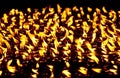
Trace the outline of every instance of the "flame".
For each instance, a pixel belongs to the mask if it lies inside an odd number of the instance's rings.
[[[107,33],[106,33],[104,29],[107,27],[105,27],[101,25],[100,24],[101,34],[102,38],[104,38],[109,37]]]
[[[105,7],[103,5],[102,9],[104,13],[107,13],[107,11]]]
[[[120,36],[117,37],[117,42],[120,47]]]
[[[54,55],[59,54],[58,50],[54,48],[51,48],[52,51],[53,49],[53,54],[52,52],[53,56],[53,57],[57,57]]]
[[[59,45],[59,43],[57,39],[54,40],[55,49],[57,49]]]
[[[21,34],[20,41],[21,41],[20,46],[20,48],[24,48],[25,45],[28,41],[27,37],[25,35]]]
[[[88,7],[87,8],[88,12],[91,12],[92,10],[92,8]]]
[[[31,53],[34,48],[34,46],[30,45],[26,45],[27,50],[28,48],[27,52],[30,53]]]
[[[3,55],[0,59],[0,64],[1,64],[4,58]],[[3,50],[0,46],[0,54],[3,54]]]
[[[13,37],[13,41],[16,43],[20,43],[19,42],[17,39]]]
[[[47,8],[42,8],[42,14],[45,14],[45,12]]]
[[[57,9],[58,13],[61,13],[61,8],[59,4],[57,4]]]
[[[91,15],[87,14],[87,18],[90,22],[91,18],[90,20],[90,16]]]
[[[18,13],[18,9],[15,9],[16,16],[17,14],[18,16],[19,11]]]
[[[74,39],[74,34],[69,35],[67,36],[68,38],[68,40],[69,38],[72,43]]]
[[[40,32],[36,35],[39,37],[43,40],[46,35],[44,32]]]
[[[32,74],[32,76],[31,74],[32,78],[37,78],[37,74]]]
[[[108,27],[107,29],[108,33],[112,35],[114,39],[115,38],[116,40],[115,35],[114,31],[111,31]]]
[[[5,43],[8,49],[12,48],[11,47],[8,41],[4,39],[2,34],[0,32],[0,39],[1,37],[0,41],[0,45],[2,45],[2,43]]]
[[[112,74],[117,75],[118,74],[116,69],[110,69],[107,71],[108,73],[108,71],[114,73]]]
[[[99,30],[97,29],[96,29],[93,31],[91,43],[93,43],[95,41],[96,37],[96,32]]]
[[[34,57],[35,60],[38,61],[41,59],[38,57]]]
[[[49,70],[51,71],[51,75],[50,78],[54,78],[53,68],[55,68],[51,65],[47,65],[50,69]]]
[[[36,11],[38,10],[34,10],[37,12],[33,13],[33,18],[34,20],[38,20],[39,19],[39,15],[40,15],[42,14]]]
[[[62,13],[61,18],[62,23],[63,22],[67,20],[66,19],[67,15],[65,9]]]
[[[17,65],[21,67],[23,66],[20,62],[19,58],[18,60],[17,58]]]
[[[63,32],[65,29],[66,32],[64,37],[60,39],[62,41],[69,36],[69,31],[65,28],[64,27],[60,27]],[[71,37],[69,37],[69,38],[70,38]]]
[[[82,16],[85,14],[83,10],[83,7],[80,7],[80,11]]]
[[[65,50],[69,50],[69,48],[71,45],[72,44],[68,43],[65,45],[66,46],[62,48]]]
[[[65,61],[66,67],[69,68],[70,67],[70,63],[67,61]]]
[[[81,14],[79,12],[77,15],[78,18],[81,18]]]
[[[100,14],[100,10],[101,9],[97,8],[96,9],[97,14]]]
[[[67,56],[69,56],[71,52],[70,50],[66,50],[62,52]]]
[[[0,77],[2,75],[2,71],[0,69]]]
[[[67,70],[63,70],[62,72],[66,77],[71,78],[71,73]]]
[[[96,53],[94,47],[93,49],[91,45],[87,40],[85,43],[87,47],[91,52],[89,54],[89,58],[93,60],[98,64],[99,63],[99,59],[96,57]]]
[[[102,55],[105,61],[108,62],[109,61],[108,56],[109,55]]]
[[[101,46],[106,46],[108,43],[109,39],[107,37],[107,39],[103,41]]]
[[[27,8],[27,10],[30,14],[31,12],[31,8]]]
[[[83,74],[86,75],[87,75],[88,69],[84,67],[80,67],[78,71]]]
[[[84,21],[83,24],[82,29],[83,27],[83,37],[87,38],[87,34],[90,28],[90,25],[89,27],[86,21]]]
[[[12,46],[13,46],[15,50],[15,54],[17,55],[19,54],[21,50],[26,49],[21,54],[23,61],[32,59],[31,54],[33,53],[38,54],[39,57],[36,57],[36,55],[33,55],[34,60],[37,62],[36,65],[36,69],[32,68],[32,72],[35,74],[31,74],[32,77],[37,78],[38,71],[39,65],[39,61],[40,61],[42,57],[46,57],[48,50],[50,50],[50,58],[53,58],[53,60],[59,59],[57,56],[62,53],[63,53],[63,57],[62,58],[64,61],[67,69],[63,70],[62,72],[66,77],[70,78],[71,74],[69,70],[70,66],[69,59],[72,52],[76,52],[76,56],[75,56],[78,60],[78,62],[82,62],[84,58],[84,54],[87,52],[86,56],[90,59],[89,62],[94,62],[98,64],[99,64],[100,60],[98,57],[97,48],[98,47],[100,47],[102,55],[102,57],[101,55],[102,61],[110,62],[113,64],[113,68],[106,71],[104,72],[111,72],[115,75],[119,74],[118,73],[118,67],[115,62],[114,60],[110,60],[109,58],[109,54],[118,54],[117,61],[120,61],[119,56],[120,58],[120,50],[118,49],[120,45],[120,37],[119,32],[120,34],[120,29],[118,28],[119,20],[117,25],[116,21],[118,20],[117,16],[120,17],[120,11],[117,11],[111,10],[108,12],[104,5],[101,11],[99,8],[95,8],[95,9],[94,13],[91,7],[87,7],[88,14],[84,12],[83,7],[79,7],[75,6],[72,8],[68,8],[68,7],[63,10],[59,4],[57,4],[57,11],[56,13],[55,8],[49,7],[47,7],[43,8],[41,12],[37,11],[39,10],[35,8],[33,13],[31,8],[27,8],[27,13],[22,12],[17,9],[13,9],[8,13],[10,14],[4,13],[2,18],[0,20],[0,53],[2,54],[2,58],[0,59],[0,64],[2,64],[1,62],[4,61],[4,57],[8,57],[7,52],[11,51],[13,49]],[[16,67],[14,66],[10,66],[13,60],[9,60],[7,63],[7,68],[9,72],[14,73],[16,72]],[[84,67],[81,67],[77,70],[86,76],[88,73],[88,69]],[[54,74],[53,73],[54,69],[54,65],[48,65],[49,69],[51,72],[51,77],[49,78],[54,78]],[[101,73],[102,69],[100,68],[92,68],[92,72],[93,71],[97,73]],[[21,67],[23,66],[19,59],[16,59],[17,64],[20,68]],[[97,47],[92,44],[96,43],[97,44],[96,40],[100,41],[101,44]],[[61,53],[59,53],[59,47],[62,47]],[[4,72],[0,70],[0,76]],[[77,16],[74,16],[73,12],[75,12]],[[19,20],[18,24],[16,24],[18,18]],[[10,19],[11,23],[9,24],[8,25]],[[63,35],[62,32],[66,32]],[[61,34],[57,36],[57,33]],[[77,36],[76,38],[76,35],[80,35],[79,37]],[[36,47],[38,48],[36,52]],[[43,27],[43,30],[40,29]],[[15,15],[19,15],[18,17]],[[84,21],[84,17],[86,17],[85,19]],[[77,34],[76,30],[78,30]],[[11,40],[13,40],[12,44]],[[92,11],[93,13],[91,16]],[[107,24],[110,23],[110,25]],[[32,26],[33,28],[30,27]],[[18,37],[15,36],[17,35]],[[28,41],[30,40],[31,42]]]
[[[118,66],[116,65],[114,65],[112,66],[116,69],[118,69]]]
[[[33,69],[32,67],[32,72],[36,74],[38,74],[38,69]]]
[[[12,9],[9,13],[9,15],[15,15],[15,9]]]
[[[8,48],[5,48],[1,46],[0,45],[0,50],[1,48],[3,55],[4,53],[4,57],[6,57],[7,49]],[[1,61],[3,58],[2,56]]]
[[[77,50],[81,50],[82,52],[83,53],[84,53],[84,49],[81,47],[83,43],[85,40],[81,38],[77,39],[75,39],[75,41],[76,45],[75,45],[77,49]]]
[[[109,51],[114,51],[116,47],[114,46],[109,45],[111,44],[107,44],[107,47],[111,50]]]
[[[23,52],[22,58],[25,60],[26,60],[29,54],[27,52]]]
[[[44,41],[46,40],[43,40],[42,45],[43,48],[47,48],[48,44]]]
[[[74,6],[72,10],[77,12],[78,11],[80,10],[76,7],[78,6]]]
[[[79,62],[82,62],[83,57],[82,52],[78,50],[77,53],[78,56],[77,56],[79,60]]]
[[[16,69],[16,67],[14,66],[10,66],[10,65],[12,62],[12,60],[9,60],[7,63],[7,68],[9,72],[14,73],[15,73]]]
[[[13,17],[11,18],[12,22],[16,22],[16,17]]]
[[[102,69],[98,68],[92,68],[93,71],[97,73],[101,73]]]
[[[70,8],[65,8],[66,14],[69,15],[67,16],[72,15],[71,10]]]
[[[40,48],[39,52],[40,56],[44,56],[45,52],[46,54],[46,49],[44,48]]]
[[[73,16],[71,16],[67,21],[66,23],[68,27],[72,25],[73,23]]]
[[[23,26],[24,29],[29,30],[29,24],[28,23],[24,23]]]
[[[39,68],[39,64],[37,62],[36,64],[36,68]]]
[[[5,12],[5,14],[3,14],[3,18],[2,18],[4,21],[4,23],[8,23],[8,16]]]
[[[38,39],[34,37],[36,36],[34,35],[29,32],[28,33],[28,34],[34,46],[37,46],[38,42]]]

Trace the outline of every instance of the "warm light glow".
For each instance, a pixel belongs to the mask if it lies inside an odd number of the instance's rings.
[[[84,67],[80,67],[78,71],[83,74],[86,75],[87,75],[88,70],[86,70],[88,69]]]
[[[12,62],[12,60],[9,60],[7,64],[7,68],[9,72],[14,73],[15,73],[16,69],[16,67],[14,66],[10,66],[10,65]]]
[[[71,73],[67,70],[63,70],[62,72],[67,78],[71,78]]]
[[[97,73],[101,73],[101,70],[103,69],[97,68],[92,68],[93,71]]]
[[[74,74],[80,76],[90,76],[89,70],[93,70],[90,72],[101,74],[102,72],[103,71],[110,74],[117,75],[119,74],[119,66],[118,65],[120,61],[120,34],[119,23],[120,11],[109,10],[109,12],[104,5],[102,8],[97,8],[97,6],[94,10],[92,7],[86,7],[88,8],[74,6],[73,8],[66,7],[63,9],[58,3],[56,7],[56,8],[51,7],[51,6],[43,8],[42,7],[42,11],[37,10],[39,9],[34,9],[34,12],[31,8],[27,8],[27,12],[20,11],[17,9],[13,9],[8,13],[4,13],[2,18],[1,16],[0,21],[0,65],[5,64],[6,64],[7,72],[12,73],[10,74],[14,75],[19,72],[20,68],[23,72],[22,68],[28,64],[33,62],[36,63],[32,65],[28,65],[32,67],[30,73],[31,77],[36,78],[38,78],[39,72],[39,68],[41,67],[40,63],[51,61],[46,65],[48,69],[51,73],[50,78],[55,78],[54,72],[56,71],[55,67],[53,62],[57,62],[56,61],[60,62],[64,61],[65,65],[61,65],[61,67],[64,66],[62,70],[61,69],[58,75],[62,75],[61,78],[71,78],[72,74],[72,70],[71,67],[72,67],[71,63],[75,63],[77,67],[76,61],[78,64],[78,68],[74,69],[78,72]],[[0,76],[4,74],[5,75],[6,75],[5,71],[0,69]],[[113,66],[109,67],[109,62]],[[83,65],[80,63],[84,63],[85,66],[81,66]],[[42,75],[48,75],[46,73]]]

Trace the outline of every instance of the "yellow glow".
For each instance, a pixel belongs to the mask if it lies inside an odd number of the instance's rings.
[[[77,12],[78,11],[80,10],[76,7],[78,6],[74,6],[72,10]]]
[[[76,45],[75,45],[77,49],[77,50],[81,50],[84,54],[84,49],[81,47],[84,41],[84,39],[80,38],[79,39],[75,39],[75,41]]]
[[[21,34],[20,41],[21,39],[20,48],[24,48],[25,44],[29,41],[28,40],[26,36]]]
[[[37,74],[32,74],[32,76],[31,74],[32,78],[37,78]]]
[[[67,70],[63,70],[62,72],[66,77],[71,78],[71,73]]]
[[[96,37],[96,32],[99,30],[97,29],[96,29],[93,31],[91,43],[93,43],[95,41]]]
[[[51,65],[47,65],[50,69],[49,70],[51,71],[51,75],[50,78],[54,78],[53,68],[55,68]]]
[[[113,73],[115,75],[117,75],[118,74],[116,69],[109,69],[109,71]]]
[[[32,72],[38,74],[38,69],[32,69]]]
[[[80,7],[80,11],[82,16],[85,14],[83,10],[83,7]]]
[[[65,67],[61,73],[62,74],[66,76],[67,78],[71,78],[72,75],[69,70],[71,66],[69,60],[74,53],[72,52],[75,52],[76,56],[73,56],[77,59],[73,60],[74,61],[83,62],[85,58],[85,55],[88,59],[87,62],[95,63],[99,64],[102,61],[109,63],[109,62],[113,64],[113,68],[106,69],[105,72],[110,72],[117,76],[118,72],[118,65],[116,65],[115,59],[111,60],[109,58],[110,53],[114,56],[115,53],[118,62],[120,62],[120,49],[119,51],[120,43],[120,37],[119,32],[120,34],[119,23],[120,11],[115,12],[117,11],[112,10],[108,11],[104,5],[101,9],[97,8],[94,9],[90,7],[87,7],[87,14],[85,9],[85,11],[84,12],[84,7],[79,7],[75,6],[72,8],[67,7],[63,9],[62,8],[58,3],[56,8],[51,7],[51,6],[43,8],[41,12],[40,13],[38,9],[34,9],[34,13],[31,8],[27,8],[27,13],[22,12],[24,11],[20,11],[17,9],[13,9],[8,13],[4,13],[2,18],[1,16],[0,21],[0,53],[2,57],[0,59],[0,64],[2,64],[2,61],[8,62],[6,66],[9,72],[11,73],[15,73],[18,69],[14,66],[10,66],[13,61],[12,59],[6,60],[6,58],[10,55],[6,55],[10,53],[7,52],[15,53],[15,55],[19,55],[19,53],[24,61],[34,59],[36,62],[36,68],[31,68],[32,74],[31,72],[31,77],[36,78],[39,73],[38,74],[38,69],[40,66],[39,62],[44,58],[45,60],[49,58],[53,60],[53,61],[60,60],[58,61],[64,60],[65,66]],[[89,72],[87,68],[85,67],[81,67],[78,69],[79,75],[82,74],[88,76]],[[54,65],[47,65],[51,73],[51,74],[50,78],[54,78]],[[93,72],[100,73],[104,69],[100,68],[91,68]],[[16,61],[18,67],[23,67],[23,65],[19,58],[17,58]],[[99,48],[101,53],[100,55],[102,59],[102,60],[98,58],[99,54],[98,49]],[[0,75],[2,75],[4,71],[0,70]],[[48,53],[49,55],[50,53],[50,57],[46,57]],[[61,59],[57,58],[60,54]],[[89,64],[86,65],[89,67]]]
[[[57,9],[58,13],[61,13],[61,8],[59,4],[57,4]]]
[[[4,23],[8,23],[8,19],[7,21],[8,17],[8,15],[7,14],[3,14],[3,18],[2,18],[4,21]]]
[[[36,68],[39,68],[40,67],[38,63],[36,63]]]
[[[107,13],[107,11],[103,5],[102,9],[104,13]]]
[[[40,56],[44,56],[44,55],[46,52],[47,51],[43,48],[42,47],[39,51]]]
[[[2,74],[2,70],[0,70],[0,77]]]
[[[20,62],[19,58],[18,60],[17,58],[17,65],[21,67],[23,66]]]
[[[15,9],[12,9],[9,13],[9,15],[15,15]]]
[[[69,68],[70,67],[70,63],[66,61],[65,60],[66,67]]]
[[[31,12],[31,8],[27,8],[27,10],[30,14]]]
[[[93,71],[97,73],[101,73],[102,69],[98,68],[92,68]]]
[[[101,9],[97,8],[96,9],[97,14],[100,14],[100,10]]]
[[[73,16],[71,16],[67,21],[67,23],[66,21],[67,26],[71,26],[73,23]]]
[[[34,35],[29,32],[28,33],[28,34],[34,46],[37,46],[38,42],[38,39],[34,37],[36,36]]]
[[[84,67],[80,67],[78,71],[83,74],[86,75],[87,75],[88,69]]]
[[[92,8],[88,7],[87,8],[88,12],[91,12],[92,10]]]
[[[10,66],[10,65],[12,62],[12,60],[9,60],[7,63],[7,68],[9,72],[14,73],[15,73],[16,69],[16,67],[14,66]]]

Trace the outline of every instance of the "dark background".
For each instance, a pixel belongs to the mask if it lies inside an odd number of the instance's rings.
[[[56,5],[57,3],[61,5],[61,7],[72,7],[76,5],[76,6],[81,7],[79,6],[85,7],[89,6],[93,8],[97,7],[99,8],[103,6],[106,6],[107,10],[108,9],[120,10],[120,5],[119,7],[120,3],[119,5],[119,0],[0,0],[0,16],[4,15],[3,14],[3,13],[8,12],[13,8],[16,8],[22,10],[26,10],[27,7],[36,8],[40,9],[47,6],[52,5],[50,6],[56,7]]]

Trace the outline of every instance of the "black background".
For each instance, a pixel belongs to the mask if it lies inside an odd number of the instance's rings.
[[[16,8],[22,10],[26,10],[27,7],[35,8],[40,9],[47,6],[52,5],[50,6],[56,7],[56,5],[57,3],[61,5],[61,7],[72,7],[76,5],[76,6],[81,7],[79,6],[85,7],[89,6],[93,8],[97,8],[95,7],[101,8],[102,6],[106,6],[107,10],[108,9],[120,10],[120,7],[119,0],[0,0],[0,16],[4,15],[3,14],[3,13],[8,12],[13,8]]]

